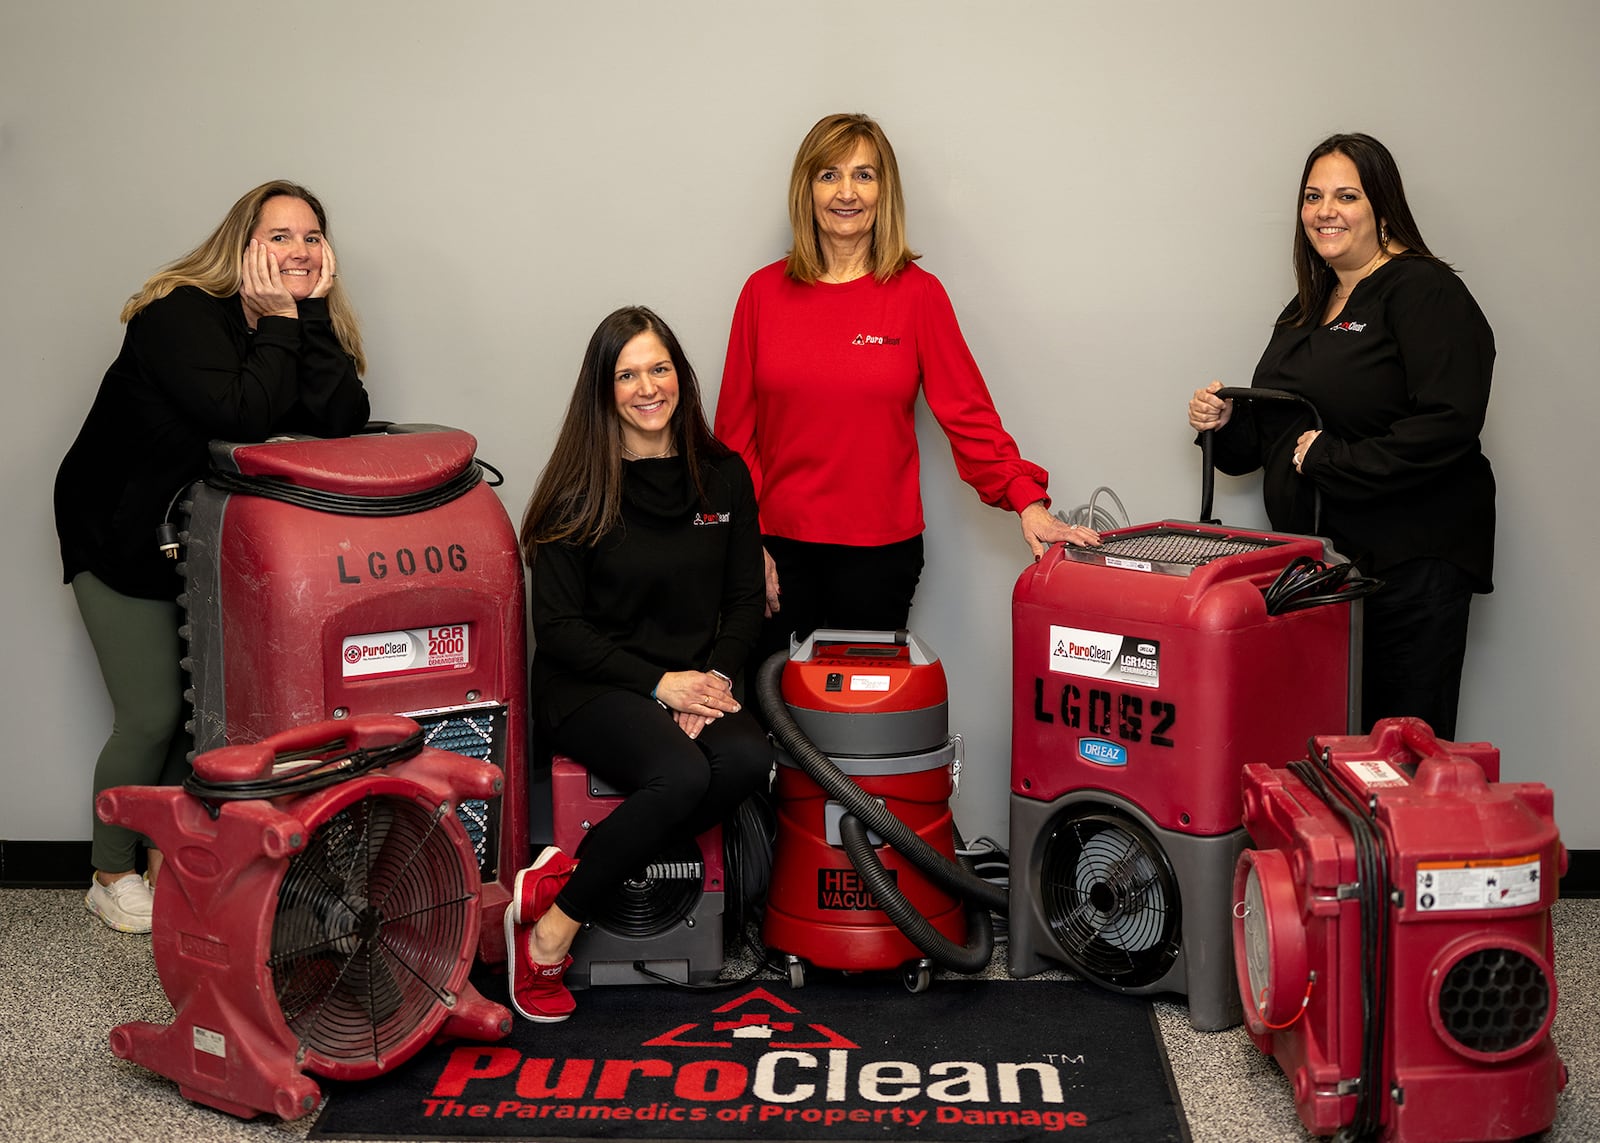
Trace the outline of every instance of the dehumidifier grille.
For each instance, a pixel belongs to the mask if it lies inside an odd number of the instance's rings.
[[[1204,533],[1199,534],[1162,528],[1109,539],[1094,552],[1101,556],[1197,567],[1214,560],[1276,546],[1277,541]]]
[[[408,714],[424,729],[425,745],[505,768],[506,707],[419,712]],[[471,841],[482,881],[496,880],[498,801],[468,799],[460,802],[456,811]]]
[[[1461,958],[1446,975],[1437,998],[1441,1023],[1450,1036],[1467,1049],[1484,1054],[1504,1053],[1530,1042],[1545,1025],[1550,1012],[1551,994],[1550,983],[1540,963],[1514,949],[1484,948]]]

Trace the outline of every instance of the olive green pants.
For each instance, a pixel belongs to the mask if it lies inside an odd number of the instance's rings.
[[[177,785],[187,776],[191,739],[184,727],[183,673],[181,668],[180,609],[175,602],[147,600],[121,595],[87,571],[74,576],[71,585],[113,707],[113,728],[96,762],[93,787],[96,798],[105,789],[126,785]],[[103,823],[94,815],[91,856],[94,868],[108,873],[134,869],[139,834],[123,827]]]

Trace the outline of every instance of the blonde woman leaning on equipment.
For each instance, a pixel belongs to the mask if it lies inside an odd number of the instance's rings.
[[[108,370],[80,432],[58,470],[54,495],[65,582],[71,584],[113,705],[113,728],[95,766],[94,793],[119,784],[177,784],[188,771],[177,597],[181,583],[158,546],[158,531],[177,492],[205,473],[210,440],[258,441],[283,430],[328,437],[347,434],[365,425],[370,403],[358,374],[365,368],[358,326],[339,282],[322,206],[309,190],[277,180],[246,193],[202,245],[150,278],[121,312],[127,327],[121,351]],[[94,822],[92,846],[94,875],[85,904],[109,926],[123,932],[149,932],[160,854],[150,851],[148,884],[135,873],[138,838],[127,829]]]

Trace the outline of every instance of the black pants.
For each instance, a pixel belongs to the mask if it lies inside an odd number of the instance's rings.
[[[1438,559],[1415,559],[1385,570],[1379,577],[1385,586],[1364,602],[1362,714],[1363,729],[1368,732],[1378,719],[1391,716],[1414,716],[1424,719],[1440,739],[1455,740],[1461,676],[1464,662],[1472,588],[1470,578],[1454,564]]]
[[[629,796],[589,832],[580,852],[580,864],[555,902],[575,921],[591,921],[625,879],[638,873],[670,843],[694,837],[731,816],[740,803],[766,784],[773,758],[772,746],[748,709],[716,719],[693,740],[674,722],[670,713],[649,697],[619,689],[591,700],[565,719],[552,735],[555,747]]]
[[[869,547],[804,542],[775,536],[763,536],[763,543],[778,567],[781,610],[765,622],[751,668],[758,668],[772,653],[788,650],[791,633],[801,639],[821,628],[895,631],[907,626],[913,597],[924,563],[923,537],[919,535],[893,544]]]

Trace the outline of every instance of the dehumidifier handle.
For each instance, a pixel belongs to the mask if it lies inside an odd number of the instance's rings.
[[[1245,387],[1224,387],[1212,394],[1222,400],[1264,400],[1292,402],[1302,404],[1310,411],[1315,429],[1320,432],[1323,428],[1320,414],[1314,404],[1302,395],[1280,389]],[[1214,491],[1213,437],[1215,430],[1207,430],[1200,433],[1200,443],[1202,451],[1202,496],[1199,520],[1201,524],[1216,525],[1221,521],[1211,516]],[[1320,532],[1320,492],[1317,491],[1312,533]]]

